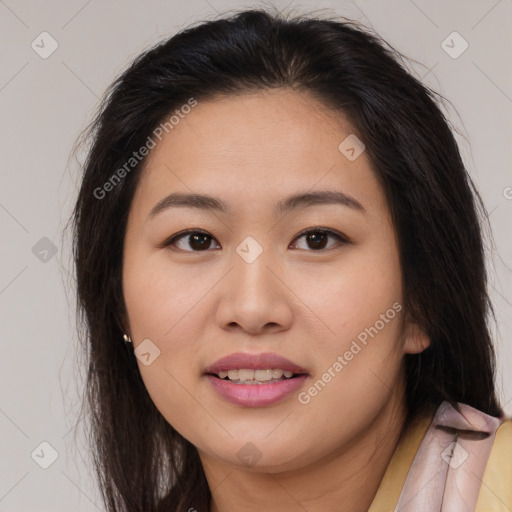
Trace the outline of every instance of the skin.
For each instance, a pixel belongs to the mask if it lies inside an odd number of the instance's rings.
[[[227,402],[214,391],[203,373],[206,367],[232,352],[275,352],[306,368],[310,374],[301,391],[309,389],[346,352],[359,334],[372,325],[396,302],[402,304],[402,279],[396,237],[386,200],[365,152],[351,162],[337,148],[352,131],[347,121],[311,96],[285,89],[226,97],[200,103],[151,150],[131,206],[125,240],[123,266],[123,292],[128,315],[127,330],[136,348],[146,338],[156,345],[161,353],[148,367],[138,360],[141,375],[154,403],[169,423],[197,447],[213,497],[211,511],[319,511],[368,511],[399,438],[405,414],[403,354],[422,352],[430,343],[424,332],[406,318],[404,306],[307,405],[299,402],[296,392],[276,404],[263,407],[244,407]],[[272,211],[276,202],[293,193],[323,189],[342,191],[359,201],[365,212],[339,204],[319,204],[279,216]],[[225,201],[231,210],[229,214],[187,207],[170,207],[148,220],[151,209],[170,192],[207,193]],[[322,227],[343,233],[350,241],[344,244],[329,236],[320,250],[305,237],[296,237],[304,229]],[[202,252],[186,236],[168,248],[162,246],[171,236],[187,228],[205,231],[213,238]],[[256,239],[264,252],[249,264],[235,250],[248,235]],[[247,466],[236,454],[250,441],[262,456],[254,466]]]

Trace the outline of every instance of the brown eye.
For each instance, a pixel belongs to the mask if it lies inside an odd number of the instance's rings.
[[[214,238],[206,232],[196,231],[187,231],[173,237],[163,244],[164,247],[174,246],[181,250],[191,252],[201,252],[210,249]]]
[[[323,249],[327,245],[329,236],[325,233],[319,232],[313,232],[306,235],[306,243],[313,249]]]
[[[303,238],[306,242],[306,249],[310,249],[313,251],[320,251],[326,248],[329,249],[336,245],[348,243],[348,239],[343,235],[334,231],[326,229],[310,229],[297,236],[296,240]],[[336,239],[335,243],[328,246],[329,238]],[[302,249],[305,247],[300,247],[298,248]]]

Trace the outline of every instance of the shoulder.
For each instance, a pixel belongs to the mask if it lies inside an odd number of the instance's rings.
[[[512,509],[512,417],[504,420],[497,429],[491,451],[485,469],[476,508],[476,512],[510,512]]]

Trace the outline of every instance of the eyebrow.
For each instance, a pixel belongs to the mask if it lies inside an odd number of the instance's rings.
[[[340,191],[328,190],[322,190],[318,191],[297,193],[287,197],[277,203],[274,208],[275,215],[282,215],[292,211],[316,205],[338,204],[364,213],[365,210],[361,203],[351,196]],[[167,196],[157,203],[152,209],[148,217],[148,221],[165,210],[174,207],[188,207],[203,210],[212,210],[227,214],[232,213],[227,203],[220,199],[209,195],[192,193],[191,194],[181,193],[172,193]]]

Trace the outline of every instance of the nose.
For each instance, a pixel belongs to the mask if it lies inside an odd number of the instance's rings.
[[[293,320],[293,302],[292,283],[286,283],[291,278],[285,276],[283,272],[284,264],[272,250],[261,247],[262,251],[255,259],[246,257],[243,251],[233,252],[231,270],[221,284],[220,291],[220,298],[216,314],[217,325],[224,330],[233,331],[240,330],[251,335],[257,335],[267,333],[275,333],[289,329]]]

